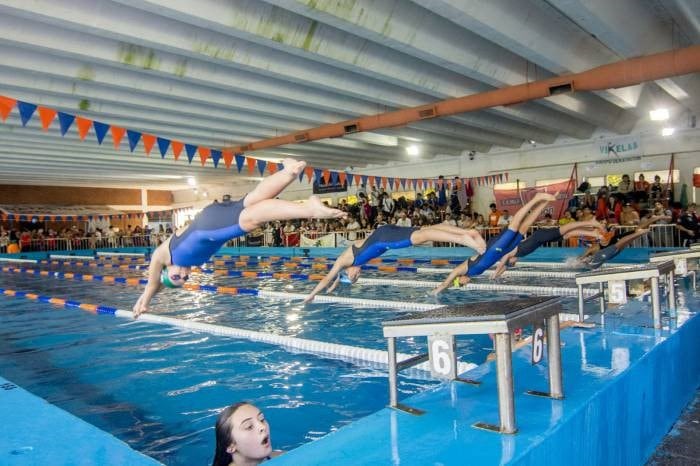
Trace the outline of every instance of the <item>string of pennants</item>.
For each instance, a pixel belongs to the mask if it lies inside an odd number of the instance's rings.
[[[104,215],[97,214],[89,215],[58,215],[48,214],[44,215],[32,214],[21,214],[2,212],[0,214],[0,218],[4,221],[46,222],[59,222],[63,221],[68,222],[81,221],[127,219],[141,220],[145,214],[143,213],[127,213]]]
[[[59,123],[61,135],[65,136],[69,129],[75,125],[79,137],[83,142],[92,128],[99,146],[110,134],[115,150],[119,150],[122,140],[126,137],[130,151],[133,152],[141,144],[148,157],[156,146],[163,160],[170,152],[177,162],[184,151],[190,165],[197,154],[203,167],[210,158],[215,168],[223,161],[226,168],[230,169],[234,162],[239,174],[245,166],[251,175],[258,169],[261,177],[268,171],[270,175],[282,169],[284,164],[257,159],[223,149],[216,149],[184,143],[180,141],[120,127],[26,102],[0,95],[0,117],[4,123],[12,111],[16,106],[22,125],[26,126],[35,114],[38,114],[43,130],[47,131],[56,119]],[[363,184],[367,186],[380,186],[385,189],[393,190],[410,188],[419,190],[442,187],[443,183],[452,188],[452,180],[441,180],[437,178],[405,178],[363,175],[308,166],[298,177],[301,183],[305,175],[309,183],[316,180],[325,184]],[[508,172],[491,175],[460,179],[465,183],[479,186],[500,183],[508,180]]]

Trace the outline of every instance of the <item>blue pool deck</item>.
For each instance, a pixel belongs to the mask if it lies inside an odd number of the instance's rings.
[[[117,465],[150,466],[161,465],[157,461],[132,449],[124,442],[15,385],[10,381],[0,377],[0,458],[0,464],[7,466],[52,464],[61,465]]]
[[[471,424],[480,421],[498,425],[498,412],[494,363],[487,363],[462,376],[483,382],[479,387],[454,381],[400,402],[428,412],[418,416],[387,408],[337,431],[317,441],[294,450],[273,461],[274,465],[455,465],[468,464],[491,465],[637,465],[644,464],[693,396],[700,383],[700,360],[697,356],[700,338],[700,316],[685,312],[678,320],[682,325],[661,330],[652,329],[648,305],[644,305],[633,315],[618,317],[606,316],[605,325],[590,329],[567,329],[562,331],[562,365],[565,399],[559,401],[527,395],[526,390],[548,391],[546,361],[536,367],[531,364],[529,347],[515,352],[513,362],[517,435],[503,435],[473,428]]]

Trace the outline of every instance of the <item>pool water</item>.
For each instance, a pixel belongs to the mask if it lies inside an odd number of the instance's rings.
[[[3,296],[0,300],[0,373],[31,392],[128,442],[132,447],[167,464],[201,464],[210,462],[214,446],[213,426],[219,409],[243,399],[254,403],[264,410],[271,424],[273,448],[289,450],[380,409],[388,403],[387,369],[293,352],[272,345],[190,332],[173,328],[56,308],[49,304]],[[385,350],[380,322],[403,315],[401,311],[346,305],[276,301],[249,296],[233,296],[183,290],[169,290],[155,297],[151,307],[161,315],[283,335]],[[0,273],[0,287],[130,310],[142,289],[123,285],[80,281],[13,273]],[[358,298],[443,304],[515,298],[518,294],[448,290],[437,298],[429,295],[427,288],[375,286],[345,286],[338,290],[339,295]],[[193,280],[197,283],[307,293],[316,282],[227,277],[195,273]],[[487,336],[457,339],[460,360],[480,364],[493,346]],[[29,267],[103,275],[144,276],[146,271],[48,265]],[[400,378],[400,398],[429,389],[437,382],[411,374]],[[436,281],[442,276],[367,272],[362,277],[429,280]],[[425,351],[425,339],[400,339],[398,351],[416,353]],[[553,282],[548,279],[547,286],[573,286],[568,281]],[[570,313],[576,309],[575,299],[563,301]],[[532,279],[512,279],[509,283],[534,284]]]

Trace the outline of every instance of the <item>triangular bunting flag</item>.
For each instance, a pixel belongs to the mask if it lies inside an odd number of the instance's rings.
[[[238,172],[240,173],[242,169],[245,162],[245,156],[236,154],[238,155],[235,155],[235,159],[237,167]]]
[[[224,160],[225,165],[226,169],[230,169],[233,160],[233,156],[234,156],[232,151],[222,151],[222,157]]]
[[[387,178],[385,177],[381,177],[381,185],[384,190],[386,190],[387,184]]]
[[[411,182],[413,189],[416,190],[417,184],[417,179],[412,179]]]
[[[141,137],[141,133],[139,132],[134,131],[130,130],[126,131],[129,143],[130,151],[133,153]]]
[[[147,156],[150,156],[150,153],[156,141],[156,136],[150,134],[144,133],[142,135],[142,140],[144,145],[144,149],[146,153]]]
[[[341,185],[345,185],[346,183],[347,176],[346,172],[339,172],[338,175],[338,179]]]
[[[187,156],[188,162],[191,164],[192,161],[194,156],[197,151],[197,146],[189,144],[185,144],[185,148]]]
[[[338,172],[332,171],[330,172],[331,184],[335,185],[338,184],[339,175]]]
[[[126,131],[126,129],[112,125],[110,129],[110,133],[111,133],[115,150],[118,150],[119,148],[120,143]],[[60,118],[60,113],[59,116]]]
[[[314,174],[314,178],[316,183],[320,183],[321,181],[322,171],[323,173],[322,169],[316,169],[314,168],[313,170]]]
[[[174,155],[174,159],[177,161],[179,158],[183,149],[184,145],[181,141],[171,140],[171,145],[173,152]]]
[[[306,166],[306,169],[305,167],[304,172],[307,178],[307,183],[311,183],[314,172],[314,168],[311,166]]]
[[[351,174],[347,172],[345,172],[346,178],[349,187],[353,185],[354,175]]]
[[[92,121],[98,143],[98,145],[101,145],[106,135],[109,130],[110,126],[106,124],[96,121]]]
[[[268,170],[271,175],[275,173],[277,170],[277,164],[272,162],[269,162],[267,165]]]
[[[81,140],[85,140],[86,137],[92,125],[92,120],[91,120],[78,116],[77,115],[75,121],[78,128],[78,135]]]
[[[71,126],[75,120],[75,116],[61,112],[58,112],[58,116],[60,127],[61,135],[64,136]]]
[[[33,104],[20,101],[17,101],[17,104],[21,118],[22,126],[26,126],[26,125],[31,118],[33,114],[37,107],[37,106]]]
[[[324,169],[322,172],[322,174],[323,180],[325,184],[328,184],[330,180],[330,172],[328,169]]]
[[[8,97],[0,96],[0,118],[5,122],[7,118],[16,104],[17,101]]]
[[[257,166],[261,176],[264,176],[264,172],[267,165],[267,162],[264,160],[258,159],[257,162]]]
[[[44,131],[48,131],[49,128],[57,113],[56,110],[43,107],[38,107],[38,111],[42,126]]]
[[[394,178],[392,177],[387,177],[388,186],[391,188],[393,188],[394,184]]]
[[[367,186],[368,178],[368,176],[366,175],[360,175],[360,180],[362,185]],[[357,179],[356,177],[356,181],[357,183]]]
[[[508,176],[509,178],[508,172],[505,172],[505,180],[508,181]]]
[[[161,158],[164,158],[167,152],[170,145],[170,140],[164,138],[158,137],[157,136],[156,140],[161,156]]]
[[[200,157],[201,165],[205,167],[206,160],[210,157],[211,153],[210,149],[206,147],[201,147],[201,145],[198,149],[198,152]]]
[[[281,163],[277,163],[277,171],[282,171],[284,168],[284,164],[280,162]]]
[[[361,175],[356,174],[354,175],[353,176],[354,180],[356,185],[359,185],[362,179]]]
[[[251,157],[246,157],[246,162],[248,169],[249,174],[251,175],[255,172],[254,171],[256,164],[256,159],[255,159]]]
[[[222,155],[222,151],[212,149],[211,151],[211,155],[213,162],[215,168],[218,168],[218,164],[220,160]]]
[[[408,181],[404,178],[401,178],[400,181],[403,191],[404,190],[406,189],[406,181]]]

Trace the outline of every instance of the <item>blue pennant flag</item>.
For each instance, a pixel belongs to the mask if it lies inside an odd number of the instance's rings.
[[[330,172],[331,180],[331,184],[338,184],[338,173],[334,171],[332,171]]]
[[[257,162],[257,166],[261,176],[263,176],[267,163],[265,160],[262,160],[258,159]]]
[[[20,101],[17,101],[17,105],[20,114],[22,125],[25,126],[31,118],[37,107],[37,106],[33,104]]]
[[[220,150],[211,149],[211,155],[213,163],[216,169],[218,166],[219,160],[221,159],[222,153]]]
[[[244,155],[236,154],[235,157],[236,164],[238,172],[240,173],[244,164],[245,164],[245,157]]]
[[[75,119],[75,116],[61,112],[57,112],[58,117],[60,126],[61,135],[64,136],[71,126]]]
[[[195,154],[197,150],[197,146],[189,144],[185,144],[185,147],[189,163],[191,164],[192,161]]]
[[[99,145],[101,145],[110,127],[109,125],[97,121],[93,121],[93,125],[98,142]]]
[[[277,167],[278,171],[282,171],[284,168],[284,164],[282,163],[277,163]]]
[[[404,190],[406,189],[406,180],[405,178],[401,178],[400,181],[403,191]]]
[[[352,186],[353,180],[354,180],[354,176],[351,173],[347,172],[346,173],[346,179],[348,186]]]
[[[322,169],[316,168],[314,168],[314,178],[316,182],[320,184],[322,181]]]
[[[130,130],[127,129],[127,135],[129,142],[130,151],[133,152],[138,144],[139,141],[141,137],[142,133]]]
[[[158,137],[156,138],[160,153],[162,158],[164,158],[167,152],[170,145],[170,140],[164,138]]]
[[[368,175],[361,175],[361,184],[365,186],[367,185],[368,177]]]
[[[394,186],[394,178],[389,178],[388,176],[387,180],[388,182],[388,186],[390,190],[393,190]]]
[[[412,179],[412,184],[414,191],[417,187],[417,179]]]

